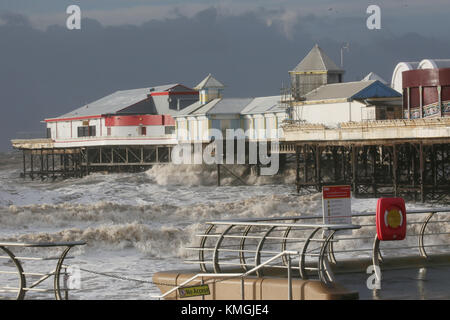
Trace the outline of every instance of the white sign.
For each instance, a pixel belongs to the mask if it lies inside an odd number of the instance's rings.
[[[323,219],[323,224],[352,224],[351,211],[351,186],[323,186],[322,193]],[[341,231],[337,234],[352,234],[350,229],[349,232]]]

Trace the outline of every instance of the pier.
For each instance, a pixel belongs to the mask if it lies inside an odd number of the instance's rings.
[[[291,165],[296,169],[296,192],[312,189],[319,192],[324,184],[342,184],[351,185],[354,197],[405,196],[421,202],[439,200],[450,196],[450,117],[426,119],[370,121],[342,123],[339,128],[329,128],[319,124],[308,124],[297,122],[286,122],[282,127],[284,133],[278,144],[269,144],[270,153],[279,153],[279,174]],[[157,164],[168,164],[172,162],[171,155],[174,144],[140,145],[123,144],[110,146],[106,145],[94,145],[82,147],[56,147],[52,139],[36,139],[32,140],[12,140],[13,147],[23,152],[23,177],[37,178],[80,177],[87,175],[91,172],[135,172],[148,169]],[[248,163],[250,148],[246,147],[245,164],[249,168],[240,175],[233,170],[233,164],[217,164],[217,184],[221,186],[221,180],[224,175],[231,176],[240,184],[244,183],[245,176],[252,173],[258,175],[261,167],[259,158],[256,164]]]
[[[320,191],[323,184],[347,184],[352,186],[353,195],[359,197],[402,196],[412,197],[416,200],[424,201],[441,199],[450,195],[450,118],[436,118],[434,119],[395,120],[349,123],[344,123],[338,128],[327,128],[322,125],[295,123],[287,124],[284,128],[285,137],[279,148],[279,153],[295,154],[297,192],[310,187]]]
[[[172,145],[127,145],[105,146],[73,147],[56,147],[51,139],[35,139],[31,140],[13,140],[13,146],[23,152],[23,168],[22,177],[37,178],[42,179],[55,178],[82,177],[88,175],[92,172],[97,172],[101,171],[106,172],[135,172],[145,170],[156,164],[166,164],[171,162],[171,155]]]

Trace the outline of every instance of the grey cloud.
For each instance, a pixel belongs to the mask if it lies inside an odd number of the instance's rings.
[[[1,11],[3,12],[0,12],[0,24],[4,24],[9,26],[20,27],[31,27],[31,24],[28,18],[25,16],[17,13],[5,11]]]
[[[225,95],[229,97],[246,97],[278,94],[282,80],[286,85],[289,73],[317,41],[337,64],[340,60],[340,47],[344,39],[350,42],[351,50],[345,56],[346,81],[353,81],[373,70],[390,81],[392,69],[399,60],[416,60],[427,57],[435,58],[450,57],[450,45],[447,41],[415,34],[396,35],[383,30],[372,32],[358,25],[358,19],[346,19],[324,21],[313,15],[292,20],[290,37],[286,37],[281,20],[268,25],[265,19],[268,15],[263,9],[235,15],[220,15],[216,9],[210,8],[190,17],[179,14],[171,18],[149,21],[140,25],[104,26],[94,19],[82,19],[82,30],[69,31],[63,26],[54,25],[44,30],[38,30],[29,26],[28,17],[8,14],[0,28],[0,106],[4,113],[0,125],[0,151],[10,147],[9,140],[17,136],[17,132],[43,130],[42,119],[60,115],[84,104],[118,90],[179,82],[192,87],[210,72],[218,79],[227,85]]]

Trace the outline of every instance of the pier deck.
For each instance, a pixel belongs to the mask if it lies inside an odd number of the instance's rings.
[[[76,177],[81,177],[95,171],[136,171],[149,168],[156,164],[171,163],[171,156],[172,144],[150,145],[117,145],[107,146],[103,145],[80,147],[56,147],[53,140],[49,139],[32,139],[30,140],[12,140],[13,147],[22,151],[23,155],[23,177],[37,178]]]

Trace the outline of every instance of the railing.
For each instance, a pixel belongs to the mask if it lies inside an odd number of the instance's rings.
[[[278,258],[287,256],[288,266],[288,293],[287,295],[289,300],[292,300],[292,287],[291,264],[291,255],[297,255],[300,253],[296,251],[284,251],[277,254],[263,263],[246,272],[242,273],[201,273],[197,274],[171,289],[161,295],[151,296],[154,298],[162,299],[199,278],[201,278],[201,284],[204,284],[204,278],[241,278],[241,299],[245,301],[244,279],[251,274],[259,270],[272,262]]]
[[[7,255],[0,255],[0,275],[4,275],[7,279],[1,279],[9,282],[14,281],[14,275],[17,275],[17,286],[5,286],[0,282],[0,294],[11,294],[3,298],[14,298],[18,300],[24,299],[27,292],[37,292],[42,293],[49,292],[53,292],[56,300],[68,299],[68,294],[71,289],[67,285],[68,274],[67,270],[68,266],[64,264],[64,260],[72,258],[67,256],[70,250],[76,246],[85,245],[85,242],[74,242],[36,243],[6,242],[0,242],[0,250]],[[16,256],[12,250],[21,248],[62,248],[63,250],[59,256],[42,257]],[[25,272],[22,264],[25,260],[26,262],[53,261],[57,261],[56,266],[52,271],[43,273],[33,272]],[[42,289],[36,287],[51,277],[54,277],[53,288],[46,288]],[[32,284],[27,286],[27,277],[32,278],[39,277]],[[63,286],[61,286],[61,276],[63,276]]]
[[[277,143],[279,144],[271,144],[271,153],[294,153],[296,152],[296,148],[295,144],[281,144]]]
[[[218,221],[206,222],[210,225],[203,234],[196,235],[200,238],[199,246],[188,248],[198,252],[198,260],[186,260],[187,263],[199,264],[201,270],[205,275],[209,272],[223,274],[222,267],[242,269],[245,273],[250,267],[256,268],[256,275],[262,276],[265,268],[259,268],[262,257],[273,256],[280,252],[291,251],[300,251],[296,265],[292,269],[297,269],[302,279],[308,279],[312,271],[317,273],[318,279],[327,285],[334,281],[329,263],[338,264],[337,254],[349,258],[355,258],[360,259],[364,256],[373,260],[376,265],[383,260],[384,252],[394,252],[396,256],[402,255],[411,256],[411,249],[417,250],[420,256],[426,259],[430,256],[427,250],[444,249],[445,253],[450,253],[450,233],[448,216],[450,212],[450,208],[438,209],[409,210],[407,222],[407,238],[402,241],[393,241],[376,245],[375,212],[352,214],[352,225],[327,225],[316,223],[303,223],[307,221],[315,222],[323,220],[322,216],[298,216],[240,220]],[[271,269],[287,269],[287,260],[284,256],[281,264],[271,265]],[[431,238],[435,238],[432,243],[426,244]],[[342,234],[345,230],[352,235]],[[310,248],[312,243],[317,244],[314,248]],[[445,217],[436,219],[433,217]]]

